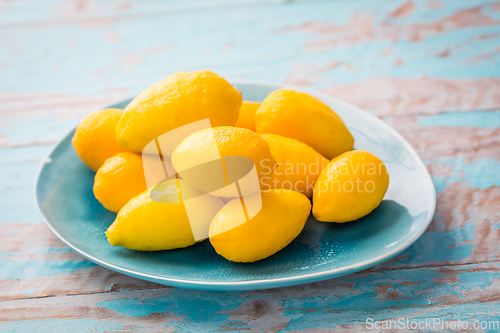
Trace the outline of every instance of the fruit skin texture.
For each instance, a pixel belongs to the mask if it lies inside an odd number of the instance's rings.
[[[272,188],[280,188],[291,189],[304,194],[309,198],[312,196],[314,183],[323,169],[329,162],[329,160],[304,143],[297,140],[274,134],[261,134],[260,136],[269,144],[272,154],[275,158],[278,164],[274,172],[270,177],[269,183]]]
[[[252,262],[266,258],[276,253],[287,245],[300,234],[308,218],[311,207],[310,201],[304,195],[294,191],[281,189],[277,189],[254,194],[254,196],[262,195],[262,210],[246,223],[244,214],[238,213],[239,198],[234,199],[225,205],[212,220],[209,231],[209,239],[218,254],[231,261],[238,262]]]
[[[118,123],[124,110],[109,108],[92,113],[85,117],[76,128],[75,133],[72,139],[72,143],[78,155],[85,164],[95,171],[103,164],[106,159],[125,150],[118,145],[115,132]]]
[[[318,221],[343,223],[356,220],[368,214],[376,208],[380,204],[384,197],[389,185],[389,175],[383,162],[371,153],[360,150],[353,150],[345,153],[332,160],[319,176],[314,187],[313,202],[313,214]]]
[[[318,99],[307,94],[287,89],[279,89],[268,95],[256,113],[255,118],[257,132],[262,133],[272,133],[296,139],[307,144],[325,157],[331,159],[345,152],[353,149],[354,139],[342,120],[330,107]]]
[[[260,107],[261,103],[257,102],[247,101],[243,101],[239,113],[238,119],[234,127],[246,128],[256,132],[255,125],[255,116],[256,110]]]
[[[96,199],[107,209],[114,212],[118,212],[130,199],[147,189],[143,168],[143,164],[141,155],[133,152],[123,152],[109,158],[104,163],[98,170],[95,176],[93,189]]]
[[[130,200],[119,212],[116,219],[106,232],[109,243],[114,246],[122,246],[133,250],[146,251],[159,251],[186,247],[192,245],[196,242],[193,236],[183,200],[179,199],[180,185],[184,189],[189,186],[180,180],[173,179],[162,183],[163,189],[161,194],[162,200],[173,201],[169,203],[152,201],[150,197],[150,189],[141,193]],[[199,209],[205,211],[207,215],[207,229],[211,219],[223,205],[222,201],[218,198],[210,196],[204,198],[204,202],[200,204]],[[190,191],[197,192],[191,187]]]
[[[116,129],[116,133],[119,145],[124,149],[141,152],[146,145],[157,137],[178,127],[200,120],[209,118],[212,126],[235,125],[242,100],[241,93],[229,84],[225,79],[210,71],[205,71],[182,72],[174,74],[148,88],[132,100],[125,110]]]
[[[223,159],[226,156],[244,156],[252,159],[255,164],[259,180],[272,174],[276,165],[276,162],[266,141],[256,133],[247,129],[228,126],[221,126],[196,132],[184,139],[177,147],[172,154],[172,164],[177,171],[185,169],[196,164],[200,161],[206,161],[205,156],[210,155],[214,155],[209,151],[213,147],[212,140],[217,144],[218,152]],[[199,180],[193,181],[181,173],[181,177],[192,186],[201,190],[205,190]],[[261,189],[266,185],[259,181]],[[220,193],[219,196],[231,196]],[[208,178],[207,182],[211,181]]]

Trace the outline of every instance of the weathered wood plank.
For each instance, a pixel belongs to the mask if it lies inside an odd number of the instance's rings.
[[[473,265],[357,273],[342,278],[301,286],[249,292],[215,292],[168,288],[143,291],[120,292],[86,295],[54,297],[0,302],[0,330],[9,332],[14,330],[45,332],[52,330],[71,330],[121,331],[130,332],[140,330],[169,331],[264,330],[268,332],[320,329],[329,331],[335,328],[366,331],[366,319],[371,318],[377,321],[402,318],[418,321],[438,317],[448,321],[464,320],[493,322],[500,320],[497,304],[500,290],[500,267],[496,264]]]
[[[31,96],[56,91],[61,94],[100,99],[118,91],[124,96],[132,95],[175,71],[209,68],[229,78],[292,83],[323,91],[381,115],[499,109],[498,61],[499,53],[496,46],[500,38],[497,4],[480,1],[457,1],[447,0],[435,8],[427,1],[414,1],[410,10],[402,10],[407,1],[345,1],[250,8],[233,8],[209,13],[201,12],[110,20],[93,24],[66,24],[36,28],[14,27],[0,30],[0,69],[0,90],[7,94],[24,92],[22,109],[38,109],[37,103],[31,104]],[[320,50],[314,45],[327,45]],[[18,111],[8,106],[9,113]]]
[[[438,87],[434,88],[433,83],[428,80],[405,87],[405,83],[400,80],[391,82],[392,88],[382,89],[388,94],[382,97],[374,92],[371,96],[369,91],[388,84],[392,80],[372,81],[364,87],[365,83],[357,83],[352,85],[336,86],[329,94],[380,116],[392,126],[401,126],[401,133],[413,142],[416,148],[424,152],[428,150],[429,146],[424,149],[419,149],[423,138],[427,142],[434,138],[432,150],[440,149],[447,149],[447,144],[456,145],[453,136],[459,136],[459,141],[464,142],[468,140],[469,145],[485,144],[482,139],[489,137],[490,142],[496,142],[498,122],[498,108],[500,108],[500,96],[494,93],[500,89],[500,80],[486,79],[460,82],[455,79],[443,84],[447,91]],[[105,95],[83,95],[7,93],[0,94],[0,147],[56,142],[87,114],[131,96],[126,90],[117,90]],[[465,119],[465,117],[475,117],[477,123],[484,117],[485,125],[469,126],[466,130],[471,133],[471,140],[445,125],[447,134],[442,133],[443,137],[450,136],[450,140],[444,142],[431,133],[429,139],[421,134],[417,141],[409,138],[406,127],[411,125],[414,133],[419,133],[418,129],[421,123],[425,124],[427,118],[416,115],[420,114],[453,113],[448,119],[453,122],[452,118]],[[391,120],[390,115],[415,115],[411,118]],[[438,134],[442,129],[435,126],[422,129]],[[476,109],[492,109],[492,113],[475,113]],[[465,88],[470,85],[484,86],[476,90]],[[454,110],[464,112],[464,116]],[[423,93],[418,93],[415,89],[419,89]],[[489,118],[493,118],[493,127]],[[400,99],[401,95],[409,98]],[[362,90],[366,94],[358,94]]]
[[[422,140],[421,153],[428,155],[426,161],[438,192],[438,203],[435,218],[428,230],[415,244],[396,258],[373,268],[376,271],[441,265],[477,263],[500,259],[500,222],[499,218],[500,196],[500,183],[497,172],[500,168],[498,157],[500,144],[488,142],[489,135],[484,138],[486,145],[477,150],[461,146],[460,140],[455,147],[451,145],[455,135],[450,138],[442,133],[467,133],[467,127],[417,126],[414,123],[427,122],[428,126],[434,122],[441,122],[441,116],[415,118],[390,118],[398,122],[397,126],[417,142]],[[1,167],[8,176],[3,180],[0,218],[3,234],[9,236],[0,242],[0,261],[4,270],[0,277],[0,299],[9,299],[77,293],[102,292],[108,290],[134,289],[155,286],[148,283],[123,276],[94,265],[68,249],[43,224],[37,223],[40,219],[31,198],[32,179],[20,176],[39,164],[47,150],[47,146],[0,149],[0,156],[4,157],[5,163]],[[443,149],[432,151],[432,133],[450,143],[450,152]],[[494,137],[498,137],[498,132],[488,132]],[[18,200],[26,195],[30,200]],[[428,127],[436,132],[422,130]],[[428,147],[424,142],[430,142]],[[37,220],[30,220],[32,216]]]
[[[485,112],[475,111],[469,112],[453,112],[435,115],[407,116],[402,117],[398,116],[382,117],[383,120],[395,129],[408,140],[418,153],[422,159],[430,159],[434,157],[443,155],[451,157],[460,152],[475,151],[478,157],[486,157],[495,158],[500,156],[500,111],[487,111]]]
[[[74,127],[88,114],[129,97],[127,93],[115,91],[103,96],[88,96],[73,94],[48,94],[0,93],[0,147],[10,147],[53,143],[59,140]]]

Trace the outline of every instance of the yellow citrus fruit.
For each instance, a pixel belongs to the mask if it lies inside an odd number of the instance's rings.
[[[106,209],[117,212],[132,198],[147,189],[147,185],[143,165],[143,155],[132,152],[123,152],[109,158],[104,163],[97,171],[94,180],[93,192],[96,198]],[[163,172],[161,165],[157,165],[157,170],[147,170],[151,173],[156,174],[149,177],[154,177],[160,181],[166,178]],[[153,156],[144,155],[145,159],[154,158]]]
[[[355,150],[344,153],[333,159],[323,170],[317,180],[314,188],[313,201],[313,214],[319,221],[340,223],[356,220],[368,214],[380,204],[384,197],[389,185],[389,176],[386,167],[382,161],[371,153],[360,150]]]
[[[95,171],[103,164],[106,159],[120,152],[126,151],[118,145],[115,132],[117,125],[124,110],[109,108],[92,113],[85,117],[77,127],[72,140],[73,145],[78,155],[86,165]]]
[[[164,182],[139,194],[130,200],[119,212],[116,219],[106,232],[109,243],[114,246],[122,246],[130,249],[142,251],[159,251],[186,247],[207,238],[209,226],[212,219],[223,204],[220,198],[202,194],[181,180],[173,179]],[[197,211],[188,212],[186,208],[187,197],[195,198]],[[195,233],[199,235],[201,230],[204,237],[195,237]]]
[[[354,139],[342,120],[329,106],[318,99],[307,94],[287,89],[279,89],[268,95],[256,112],[255,119],[257,133],[272,133],[296,139],[307,144],[324,156],[329,159],[336,157],[342,153],[353,149]]]
[[[276,253],[287,245],[300,234],[308,218],[311,207],[310,201],[304,195],[294,191],[281,189],[276,189],[252,195],[262,197],[262,208],[257,214],[248,220],[240,208],[241,202],[239,198],[234,199],[225,205],[215,216],[210,224],[209,235],[210,241],[217,253],[229,260],[236,262],[252,262],[266,258]]]
[[[249,174],[251,168],[255,165],[256,177],[260,180],[271,175],[274,169],[276,162],[270,150],[269,146],[264,139],[254,132],[245,128],[240,128],[229,126],[223,126],[198,131],[188,136],[179,144],[172,154],[172,164],[181,177],[192,186],[206,193],[210,193],[215,190],[231,184]],[[252,177],[246,177],[247,182],[241,183],[240,189],[244,195],[258,191],[265,186],[259,181],[251,185]],[[237,197],[238,193],[223,190],[212,194],[224,197]]]
[[[212,126],[235,125],[242,100],[241,93],[234,88],[225,79],[210,71],[203,71],[183,72],[174,74],[148,88],[132,100],[126,108],[117,126],[116,133],[119,145],[125,149],[141,153],[147,144],[161,135],[179,127],[200,120],[209,118]]]
[[[317,178],[323,169],[329,162],[328,160],[312,148],[306,144],[297,140],[274,134],[261,134],[261,137],[267,142],[278,165],[268,181],[271,188],[277,188],[290,189],[304,194],[309,198],[313,195],[314,184]]]
[[[243,102],[239,111],[239,115],[235,127],[246,128],[255,131],[255,116],[256,110],[260,107],[261,103],[249,101],[243,101]]]

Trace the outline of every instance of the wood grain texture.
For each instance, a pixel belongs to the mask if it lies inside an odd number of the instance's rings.
[[[500,321],[498,302],[500,270],[500,1],[469,0],[325,1],[190,1],[82,0],[12,1],[0,0],[0,240],[0,332],[117,331],[312,331],[367,331],[366,319],[384,320],[397,318]],[[435,218],[425,234],[400,256],[365,271],[332,280],[301,286],[253,292],[206,292],[165,287],[121,275],[90,263],[63,245],[43,224],[34,204],[32,192],[36,171],[51,147],[86,114],[133,95],[174,72],[209,68],[229,79],[284,83],[318,91],[345,100],[378,116],[399,131],[415,147],[431,173],[439,197]],[[478,330],[494,332],[500,330],[491,327]]]
[[[160,289],[31,299],[0,302],[0,320],[4,329],[18,328],[24,331],[36,330],[44,333],[56,329],[73,331],[75,327],[84,327],[98,331],[118,331],[133,332],[138,330],[155,331],[210,331],[225,330],[234,331],[243,330],[272,332],[309,330],[328,331],[338,328],[355,331],[366,331],[364,323],[367,317],[377,320],[402,317],[415,320],[438,317],[450,320],[458,316],[463,320],[473,321],[477,320],[492,321],[498,318],[499,311],[497,305],[498,300],[500,272],[498,265],[483,264],[375,272],[363,272],[327,281],[300,286],[259,291],[239,292],[216,292],[198,291],[167,287]]]

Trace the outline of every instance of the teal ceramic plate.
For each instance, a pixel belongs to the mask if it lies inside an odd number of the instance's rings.
[[[343,119],[355,138],[355,148],[370,151],[386,163],[390,176],[390,185],[385,198],[379,207],[367,216],[357,221],[344,224],[322,223],[310,217],[302,233],[283,250],[264,260],[249,264],[240,264],[227,261],[215,252],[207,240],[188,248],[161,252],[139,252],[109,245],[104,233],[117,214],[108,211],[95,199],[92,190],[94,173],[79,160],[71,144],[72,131],[56,145],[41,168],[36,185],[36,201],[40,212],[47,225],[59,239],[84,257],[102,266],[134,277],[172,286],[212,290],[248,290],[281,287],[323,280],[355,272],[373,266],[398,254],[412,244],[425,230],[433,217],[436,201],[435,190],[428,171],[414,150],[404,138],[381,120],[344,102],[312,93],[332,107]],[[267,84],[235,83],[235,87],[242,92],[244,100],[261,101],[271,92],[281,87]],[[129,101],[125,101],[111,107],[125,108]]]

